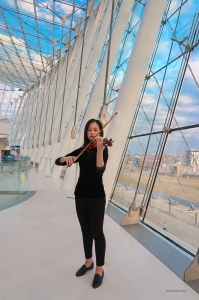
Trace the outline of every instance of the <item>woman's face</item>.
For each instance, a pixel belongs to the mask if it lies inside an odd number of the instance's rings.
[[[91,122],[88,128],[87,135],[87,136],[89,140],[92,140],[94,136],[98,135],[96,134],[100,132],[100,129],[97,123],[95,122],[92,123]]]

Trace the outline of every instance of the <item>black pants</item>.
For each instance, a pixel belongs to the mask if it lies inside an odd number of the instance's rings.
[[[104,266],[105,249],[106,245],[105,237],[103,231],[103,226],[105,207],[106,200],[103,198],[87,199],[76,196],[75,198],[76,206],[76,210],[78,218],[80,224],[83,237],[83,242],[85,255],[86,259],[92,258],[92,252],[93,238],[95,241],[96,264],[96,266]]]

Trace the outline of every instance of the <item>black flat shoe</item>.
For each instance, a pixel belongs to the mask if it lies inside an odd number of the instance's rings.
[[[102,283],[104,275],[104,270],[102,273],[102,276],[98,275],[100,274],[95,274],[92,284],[93,289],[94,288],[98,288]]]
[[[76,272],[76,276],[78,277],[83,275],[88,271],[94,268],[94,264],[92,261],[92,263],[87,269],[86,265],[84,265]]]

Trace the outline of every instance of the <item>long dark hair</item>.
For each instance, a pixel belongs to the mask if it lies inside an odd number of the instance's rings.
[[[100,129],[100,131],[103,127],[101,121],[94,119],[90,119],[86,124],[84,130],[84,140],[83,147],[85,147],[90,141],[87,136],[88,129],[90,124],[95,122],[96,123],[97,123]],[[100,136],[103,136],[103,129],[100,134]]]

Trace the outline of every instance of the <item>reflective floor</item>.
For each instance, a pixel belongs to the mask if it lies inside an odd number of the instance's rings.
[[[106,261],[104,282],[98,289],[94,290],[91,285],[95,270],[91,271],[78,279],[75,275],[76,270],[84,263],[84,259],[80,228],[75,213],[74,199],[67,198],[67,194],[71,194],[71,191],[61,190],[59,181],[54,181],[32,170],[30,175],[31,181],[30,190],[37,190],[36,194],[30,199],[16,206],[0,212],[0,299],[27,300],[37,300],[46,299],[59,300],[94,299],[107,300],[111,299],[136,300],[193,299],[199,299],[199,295],[194,291],[176,275],[110,218],[105,215],[105,232],[107,243]]]

